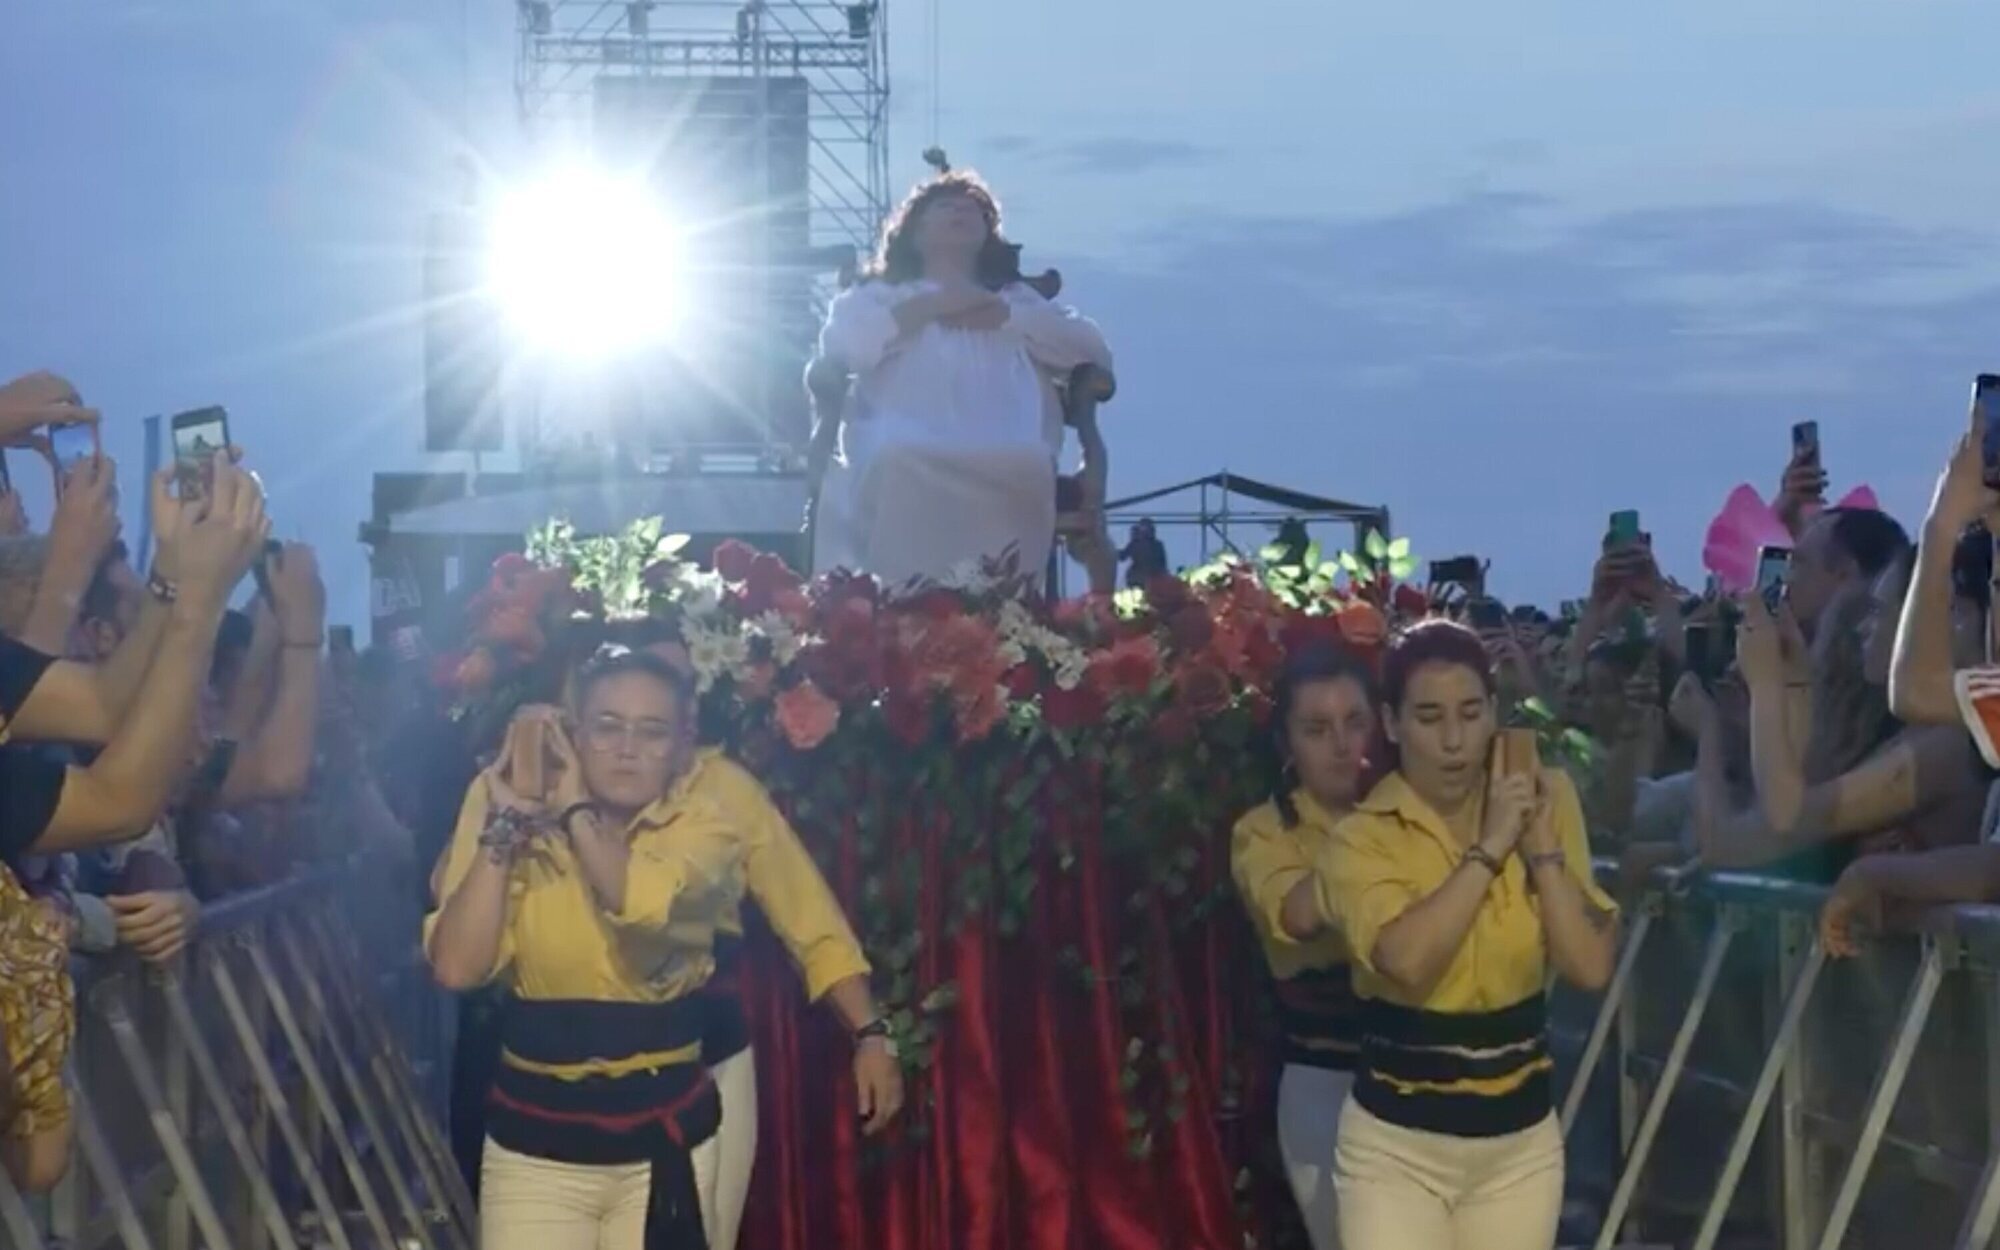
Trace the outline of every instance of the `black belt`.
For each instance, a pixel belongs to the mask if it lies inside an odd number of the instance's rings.
[[[489,1136],[504,1148],[529,1156],[582,1165],[651,1164],[651,1179],[643,1245],[646,1250],[707,1250],[690,1152],[715,1134],[720,1118],[719,1098],[700,1057],[703,1010],[689,1001],[654,1004],[515,999],[505,1017],[504,1050],[492,1090],[487,1125]],[[550,1071],[656,1055],[686,1056],[628,1072],[566,1076]]]

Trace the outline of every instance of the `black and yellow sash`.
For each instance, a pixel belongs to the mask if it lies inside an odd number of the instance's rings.
[[[702,1062],[702,1033],[706,1012],[688,1000],[657,1004],[515,999],[505,1017],[504,1044],[491,1095],[487,1123],[488,1135],[503,1148],[534,1157],[587,1166],[650,1162],[651,1180],[644,1250],[704,1250],[706,1242],[689,1152],[713,1136],[720,1118],[719,1098]]]
[[[1495,1137],[1531,1128],[1550,1115],[1552,1062],[1546,1046],[1546,999],[1539,994],[1511,1007],[1487,1013],[1440,1013],[1371,1000],[1360,1003],[1361,1054],[1353,1097],[1374,1116],[1403,1127],[1461,1137]]]
[[[1276,982],[1275,994],[1283,1036],[1283,1062],[1338,1071],[1350,1071],[1355,1067],[1358,1051],[1357,1028],[1358,1001],[1353,994],[1351,968],[1344,963],[1333,967],[1314,969]]]

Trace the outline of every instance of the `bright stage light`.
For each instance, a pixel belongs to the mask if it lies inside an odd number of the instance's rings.
[[[521,188],[502,201],[493,224],[491,275],[495,296],[520,333],[537,347],[571,356],[603,356],[658,343],[672,336],[678,324],[683,281],[678,229],[643,185],[590,171],[574,171]]]

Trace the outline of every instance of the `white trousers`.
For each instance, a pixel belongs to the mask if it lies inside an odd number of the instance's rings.
[[[1352,1074],[1298,1064],[1287,1064],[1283,1070],[1278,1093],[1278,1137],[1287,1177],[1314,1250],[1340,1250],[1334,1170],[1340,1118],[1353,1082]]]
[[[1560,1129],[1553,1113],[1531,1128],[1498,1137],[1466,1138],[1392,1125],[1351,1101],[1341,1119],[1335,1169],[1340,1233],[1344,1244],[1362,1250],[1552,1250],[1563,1205],[1564,1157]]]
[[[720,1096],[721,1120],[716,1135],[693,1152],[697,1182],[703,1185],[702,1203],[710,1250],[735,1250],[746,1204],[758,1143],[757,1078],[753,1051],[748,1047],[710,1070]]]
[[[552,1161],[510,1151],[488,1138],[482,1159],[479,1244],[482,1250],[641,1250],[650,1188],[650,1164],[580,1165]],[[694,1163],[705,1228],[713,1227],[710,1195],[716,1190],[713,1175],[704,1175],[704,1162],[696,1151]]]

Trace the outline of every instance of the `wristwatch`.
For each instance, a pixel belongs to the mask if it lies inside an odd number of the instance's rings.
[[[892,1035],[890,1024],[886,1017],[878,1017],[854,1031],[853,1038],[857,1048],[870,1040],[879,1040],[889,1056],[893,1058],[899,1058],[899,1049]]]

